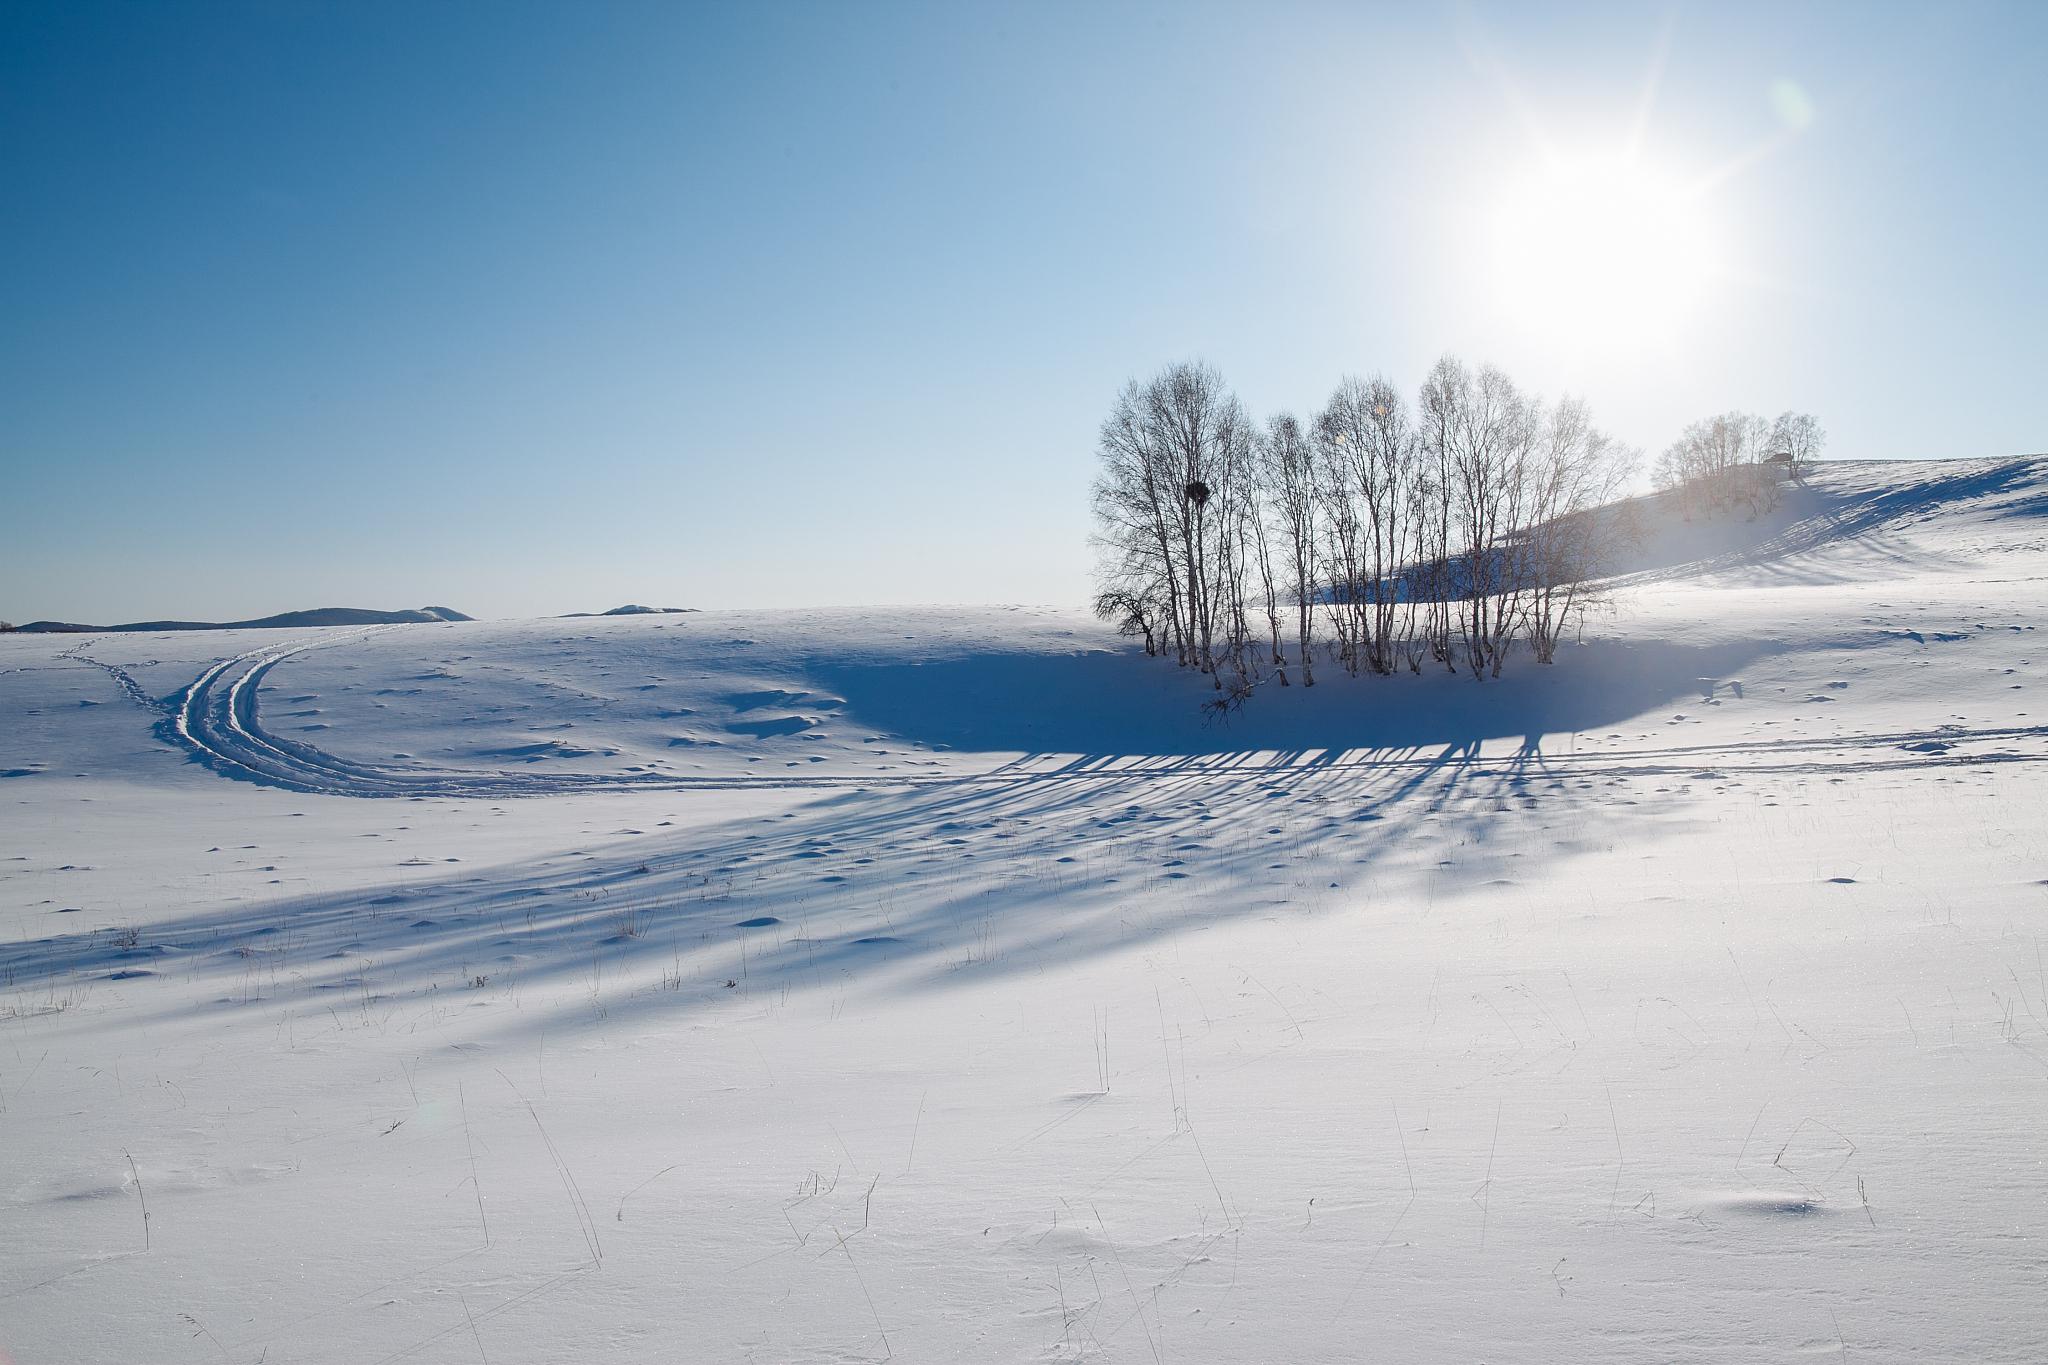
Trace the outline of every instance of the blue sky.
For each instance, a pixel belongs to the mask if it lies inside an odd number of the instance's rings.
[[[2047,124],[2034,83],[2048,58],[2048,6],[1516,6],[23,4],[6,0],[0,34],[0,617],[224,618],[317,605],[449,605],[484,616],[600,609],[626,601],[708,606],[1084,600],[1094,430],[1123,381],[1183,356],[1216,363],[1256,413],[1317,407],[1343,373],[1384,371],[1410,389],[1440,352],[1496,362],[1533,389],[1584,394],[1605,426],[1654,454],[1691,418],[1731,407],[1818,413],[1837,457],[1971,456],[2048,448]],[[1676,316],[1637,317],[1623,287],[1588,314],[1510,275],[1551,249],[1522,186],[1535,166],[1608,157],[1621,146],[1682,195],[1689,266],[1712,260]]]

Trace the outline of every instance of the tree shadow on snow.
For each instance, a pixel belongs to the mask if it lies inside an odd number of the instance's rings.
[[[1700,648],[1665,641],[1599,642],[1562,648],[1557,665],[1544,667],[1518,656],[1503,679],[1479,681],[1435,667],[1426,674],[1354,679],[1324,665],[1313,688],[1266,683],[1242,709],[1208,720],[1202,704],[1217,694],[1206,678],[1168,663],[1109,652],[986,654],[932,662],[815,666],[811,672],[845,699],[848,718],[898,737],[961,751],[1153,757],[1278,751],[1298,753],[1462,748],[1505,737],[1539,745],[1543,736],[1590,731],[1697,693],[1701,678],[1731,678],[1768,647],[1757,642]]]
[[[1573,689],[1532,676],[1503,685],[1439,680],[1405,727],[1390,692],[1383,716],[1330,719],[1307,745],[1305,719],[1248,711],[1210,752],[1108,763],[1090,759],[925,787],[841,791],[777,816],[740,818],[688,830],[662,845],[644,836],[488,870],[238,906],[124,934],[62,934],[0,946],[0,982],[26,1000],[124,981],[141,1016],[293,1008],[364,1026],[406,1017],[425,1004],[486,1009],[463,1019],[503,1036],[757,1005],[790,991],[869,991],[893,997],[983,977],[1084,962],[1211,924],[1354,907],[1404,878],[1428,878],[1438,901],[1511,893],[1550,861],[1612,838],[1613,821],[1667,815],[1685,802],[1687,783],[1595,763],[1554,762],[1545,748],[1546,728],[1558,719],[1609,725],[1664,697],[1672,671],[1698,668],[1706,652],[1638,648],[1644,667]],[[1136,712],[1112,722],[1077,715],[1055,732],[1070,741],[1146,717]],[[996,670],[933,678],[945,689],[998,686]],[[199,985],[151,1005],[151,975]],[[1502,733],[1521,742],[1487,757],[1481,743]],[[1140,733],[1163,747],[1177,716]]]

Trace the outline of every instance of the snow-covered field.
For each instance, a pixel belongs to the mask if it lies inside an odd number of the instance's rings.
[[[0,1361],[1527,1361],[2048,1360],[2048,714],[2036,711],[2048,589],[2048,461],[1828,465],[1762,524],[1665,523],[1584,646],[1503,679],[1342,680],[1262,694],[1226,727],[1202,722],[1203,689],[1076,614],[1018,608],[704,614],[344,629],[0,638]]]

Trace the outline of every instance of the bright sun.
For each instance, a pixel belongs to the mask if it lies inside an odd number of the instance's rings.
[[[1498,205],[1494,226],[1497,288],[1513,317],[1532,332],[1578,348],[1611,349],[1675,341],[1700,304],[1715,268],[1715,242],[1700,195],[1641,159],[1568,159],[1545,157],[1508,186]]]

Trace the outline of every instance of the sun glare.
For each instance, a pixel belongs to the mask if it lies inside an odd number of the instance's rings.
[[[1701,199],[1672,177],[1641,160],[1588,158],[1577,161],[1545,158],[1509,184],[1498,205],[1494,225],[1498,294],[1518,324],[1539,336],[1579,349],[1610,349],[1673,342],[1699,306],[1714,267],[1714,237]]]

